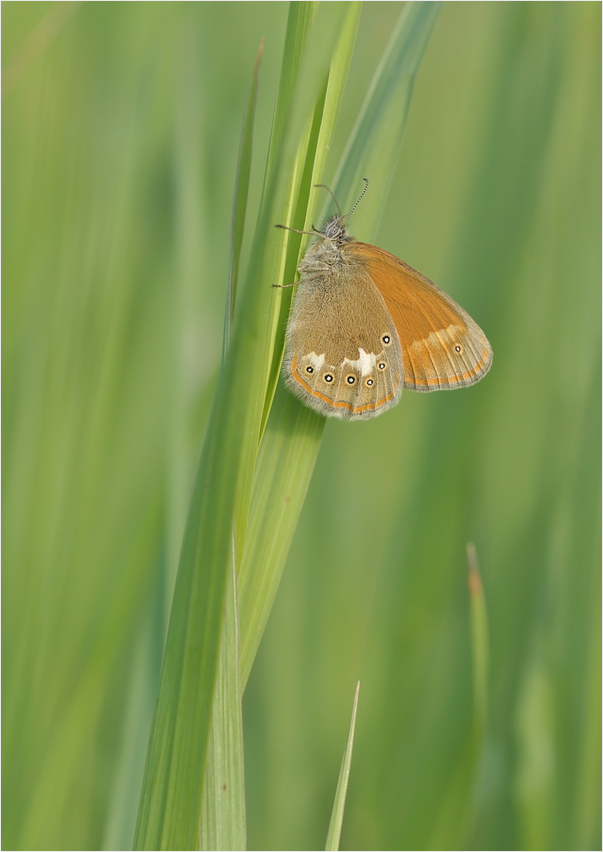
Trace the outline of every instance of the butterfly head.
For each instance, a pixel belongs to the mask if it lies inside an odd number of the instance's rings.
[[[332,197],[338,210],[338,214],[331,217],[325,222],[322,229],[319,233],[325,239],[336,246],[340,246],[347,242],[353,242],[354,238],[347,231],[347,225],[349,220],[365,193],[368,186],[368,180],[363,178],[365,185],[364,189],[349,213],[344,216],[332,191],[326,185],[322,184],[316,185],[327,190]]]
[[[324,238],[337,245],[355,240],[347,231],[347,217],[340,215],[334,215],[325,222],[320,233]]]

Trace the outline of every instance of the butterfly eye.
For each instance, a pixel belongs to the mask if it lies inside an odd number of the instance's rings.
[[[368,378],[366,381],[366,385],[371,388],[374,384],[374,380],[372,378]]]
[[[348,375],[346,378],[347,383],[351,385],[353,385],[356,381],[356,377],[353,375]]]
[[[307,366],[306,368],[306,372],[309,374],[311,374],[314,372],[314,368],[311,366]]]
[[[380,370],[384,370],[386,367],[386,363],[382,361],[378,363],[378,367]]]
[[[329,373],[328,373],[324,375],[324,381],[328,383],[332,383],[334,379],[333,375]]]
[[[383,335],[381,339],[384,345],[388,346],[391,342],[391,338],[389,335],[385,334],[386,335]]]

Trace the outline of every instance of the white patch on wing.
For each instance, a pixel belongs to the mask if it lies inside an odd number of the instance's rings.
[[[373,353],[367,353],[361,348],[359,348],[359,359],[354,361],[349,359],[344,359],[343,366],[349,365],[351,369],[359,372],[363,376],[369,375],[374,372],[376,364],[376,355]]]
[[[419,346],[431,346],[437,349],[441,344],[443,338],[451,342],[455,342],[459,335],[460,327],[452,324],[445,328],[436,332],[434,331],[430,332],[426,338],[416,341],[412,344],[412,348],[416,348]]]
[[[305,356],[308,360],[310,364],[316,371],[320,371],[325,360],[325,354],[317,355],[314,351]]]

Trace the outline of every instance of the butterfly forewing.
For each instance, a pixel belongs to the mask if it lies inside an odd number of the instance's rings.
[[[345,251],[358,258],[384,301],[388,312],[394,322],[401,345],[405,387],[421,391],[448,389],[470,385],[478,381],[489,369],[493,357],[489,342],[480,328],[456,302],[428,279],[394,256],[371,245],[355,242],[345,246]]]

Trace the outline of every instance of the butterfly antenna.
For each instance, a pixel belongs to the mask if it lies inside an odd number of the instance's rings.
[[[333,193],[329,187],[323,184],[318,184],[320,185],[315,185],[315,188],[323,188],[327,190],[333,199],[337,208],[340,218],[342,215],[342,213],[336,198],[335,197]]]
[[[365,182],[365,186],[361,194],[356,202],[352,208],[345,220],[346,227],[349,220],[361,201],[366,192],[368,188],[369,183],[367,178],[363,178],[364,182]]]

